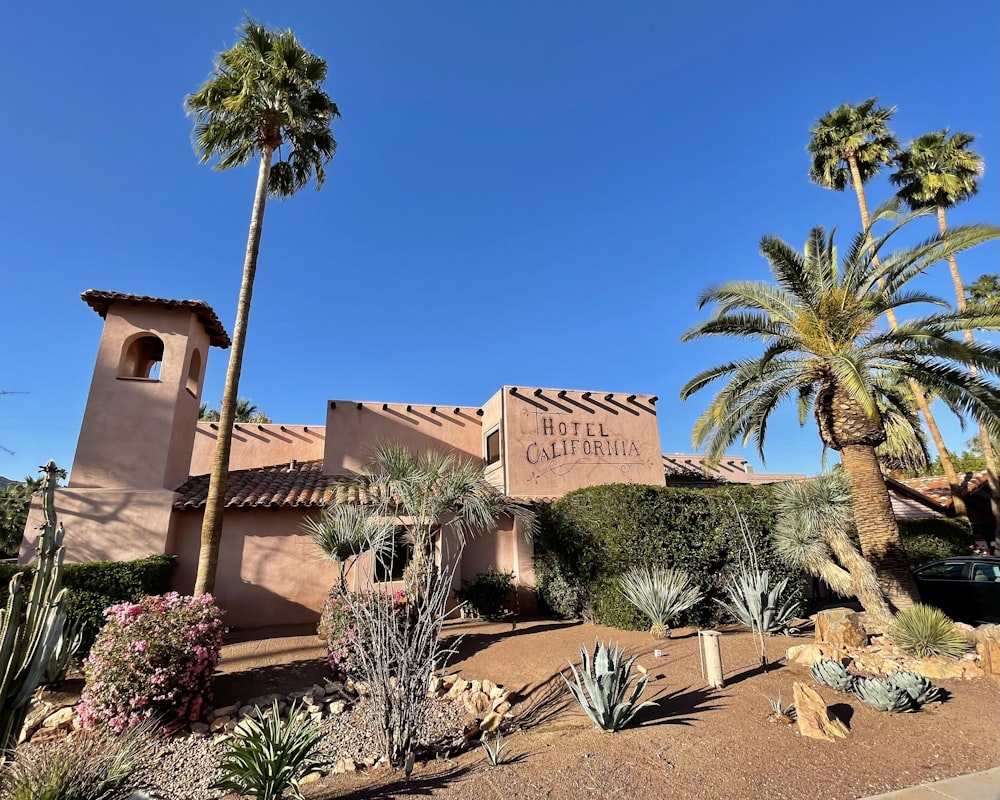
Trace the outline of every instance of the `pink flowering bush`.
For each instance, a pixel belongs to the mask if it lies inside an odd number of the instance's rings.
[[[321,612],[320,622],[317,629],[319,636],[327,640],[327,660],[333,670],[335,679],[343,681],[356,676],[357,668],[354,652],[360,633],[357,619],[351,608],[352,595],[342,593],[339,587],[335,586],[331,590]],[[386,596],[397,616],[405,612],[406,606],[406,595],[401,589]]]
[[[116,733],[147,720],[156,720],[169,729],[175,729],[190,721],[198,721],[210,700],[213,674],[220,657],[223,631],[220,612],[210,595],[186,596],[171,593],[160,596],[149,596],[138,602],[111,606],[103,612],[107,620],[84,663],[85,687],[79,708],[79,718],[83,727],[90,728],[102,723]]]

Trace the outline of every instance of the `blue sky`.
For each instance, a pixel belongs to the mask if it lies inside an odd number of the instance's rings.
[[[697,295],[715,281],[768,276],[756,244],[770,232],[800,247],[812,225],[837,226],[843,243],[860,228],[855,198],[809,184],[806,148],[811,123],[831,107],[875,96],[898,109],[893,126],[902,141],[945,126],[974,133],[988,166],[977,198],[952,212],[951,221],[1000,221],[1000,65],[997,3],[872,2],[856,26],[847,11],[801,2],[706,4],[574,2],[201,2],[16,3],[7,9],[0,72],[5,190],[0,201],[0,250],[5,298],[0,324],[0,391],[28,393],[0,395],[0,446],[0,474],[19,479],[49,458],[71,465],[102,322],[78,297],[87,288],[206,300],[232,328],[256,168],[218,174],[196,160],[181,100],[209,75],[214,55],[234,42],[244,8],[269,26],[294,28],[303,44],[329,61],[328,91],[342,109],[334,130],[340,146],[321,193],[309,189],[267,209],[241,391],[280,423],[321,423],[326,398],[479,405],[504,383],[657,394],[663,451],[690,452],[690,431],[710,394],[681,403],[678,390],[693,374],[740,351],[739,344],[723,340],[679,344],[680,333],[700,318]],[[800,429],[790,411],[773,420],[765,451],[768,471],[816,473],[822,468],[815,424]],[[996,243],[959,258],[968,280],[998,267]],[[217,405],[228,354],[212,351],[204,399]],[[926,276],[926,287],[948,297],[952,291],[943,264]],[[884,174],[867,188],[872,206],[892,194]],[[970,434],[943,420],[950,445],[959,449]]]

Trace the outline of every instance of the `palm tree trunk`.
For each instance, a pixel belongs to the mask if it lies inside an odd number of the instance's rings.
[[[961,485],[940,431],[933,416],[928,402],[920,386],[912,378],[908,384],[917,406],[926,423],[950,488],[956,513],[960,518],[968,519],[967,511],[961,491]],[[871,221],[859,168],[856,157],[852,154],[847,157],[853,186],[855,190],[868,247],[872,247],[873,241],[870,230]],[[886,317],[891,330],[898,329],[898,322],[893,309],[886,309]],[[877,255],[873,255],[873,262],[877,267],[880,262]],[[879,280],[879,288],[883,288],[883,282]]]
[[[994,521],[994,539],[1000,538],[1000,482],[998,478],[997,462],[990,434],[980,422],[978,426],[980,439],[986,465],[990,494],[990,503]],[[956,295],[956,308],[962,312],[966,312],[967,306],[964,284],[959,271],[956,256],[952,252],[947,259]],[[938,204],[936,210],[939,231],[943,236],[947,231],[947,225],[944,205]],[[965,341],[971,344],[975,340],[972,331],[967,329],[963,331]],[[970,365],[969,372],[974,377],[978,374],[975,365]],[[963,502],[961,516],[967,518],[967,511]],[[956,503],[956,514],[959,508]]]
[[[220,413],[219,427],[203,520],[198,567],[194,590],[195,595],[214,592],[218,563],[233,430],[246,333],[259,251],[273,149],[264,144],[261,148],[261,160],[252,211],[235,324]]]
[[[851,503],[863,555],[873,566],[892,610],[900,610],[920,601],[891,505],[888,493],[873,445],[853,444],[841,447],[841,460],[851,485]]]

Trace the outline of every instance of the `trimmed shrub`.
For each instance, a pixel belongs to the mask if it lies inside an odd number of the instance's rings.
[[[127,562],[106,561],[98,562],[68,563],[64,565],[63,586],[67,591],[66,605],[67,627],[80,626],[82,641],[77,653],[78,658],[85,658],[104,622],[104,610],[113,605],[126,602],[136,602],[145,596],[163,594],[170,590],[171,577],[177,559],[174,555],[158,554]],[[16,573],[30,571],[30,565],[5,565],[0,565],[0,606],[5,605],[10,578]]]
[[[904,547],[913,568],[936,560],[970,554],[975,540],[968,525],[960,520],[948,518],[930,518],[932,519],[899,520],[899,528]]]
[[[473,582],[463,581],[461,589],[454,591],[458,601],[466,604],[465,609],[472,612],[472,615],[484,620],[498,620],[506,611],[504,605],[513,587],[514,572],[501,572],[491,568],[485,572],[478,573]]]
[[[719,621],[723,612],[713,600],[726,598],[724,588],[737,567],[741,551],[740,516],[745,523],[758,554],[760,569],[767,569],[776,581],[789,576],[789,590],[800,594],[805,577],[788,569],[774,556],[768,532],[775,524],[771,491],[769,486],[724,485],[699,488],[666,487],[635,484],[613,484],[575,490],[541,511],[536,546],[536,578],[539,596],[563,616],[588,615],[600,623],[614,627],[638,630],[648,627],[644,617],[621,595],[617,577],[635,567],[675,567],[694,575],[704,594],[702,601],[679,616],[678,624],[712,624]],[[578,591],[576,608],[568,609],[572,595],[565,587],[575,587]]]
[[[79,708],[79,717],[83,727],[90,728],[102,722],[116,733],[149,720],[163,725],[169,730],[199,719],[210,700],[213,672],[220,658],[223,630],[220,612],[210,595],[186,597],[172,593],[109,607],[105,613],[107,620],[84,664],[86,683]]]

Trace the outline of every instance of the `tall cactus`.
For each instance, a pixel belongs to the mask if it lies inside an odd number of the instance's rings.
[[[4,758],[15,745],[27,714],[30,699],[43,680],[53,655],[62,637],[65,619],[64,600],[65,590],[61,588],[64,551],[62,544],[64,533],[62,526],[57,526],[54,505],[54,489],[61,470],[50,460],[42,469],[44,525],[38,548],[37,562],[32,569],[30,589],[25,585],[25,573],[19,573],[12,578],[6,608],[0,610],[0,760]]]

